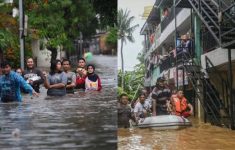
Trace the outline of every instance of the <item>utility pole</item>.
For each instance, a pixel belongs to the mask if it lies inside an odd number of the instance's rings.
[[[83,46],[82,48],[83,39],[82,41],[83,37],[81,30],[80,32],[80,38],[79,36],[80,40],[79,39],[80,43],[80,58],[83,57]]]
[[[22,65],[20,65],[23,70],[24,68],[24,15],[23,4],[23,0],[19,0],[19,26],[20,24],[19,29],[20,33],[19,31],[20,46],[20,64]]]

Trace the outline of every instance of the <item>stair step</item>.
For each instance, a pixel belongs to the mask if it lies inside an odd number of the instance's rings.
[[[235,36],[230,36],[232,35],[228,36],[224,36],[223,35],[222,40],[235,40]]]
[[[205,3],[211,7],[214,7],[215,9],[219,9],[218,8],[215,4],[210,1],[212,0],[204,0]],[[204,3],[203,2],[203,4],[204,4]]]
[[[211,10],[212,9],[215,13],[217,13],[218,12],[217,8],[213,7],[215,5],[209,5],[210,8],[212,8],[210,9],[205,5],[201,6],[208,12],[206,13],[210,13],[211,12],[212,14]],[[213,13],[213,14],[214,14],[214,13]]]
[[[222,25],[221,30],[221,31],[226,32],[227,31],[229,31],[235,28],[233,27],[223,27]]]
[[[211,17],[216,17],[218,16],[213,13],[208,11],[207,10],[207,14]]]
[[[207,21],[207,23],[210,27],[211,26],[215,27],[215,25],[212,21],[208,20],[210,21]],[[214,22],[218,24],[216,25],[219,26],[218,23],[219,22]],[[216,29],[217,29],[217,28],[216,27]]]
[[[217,20],[218,22],[218,17],[212,16],[211,17],[215,22]],[[203,16],[204,20],[209,20],[211,19],[207,17],[209,16],[204,16],[204,18]]]

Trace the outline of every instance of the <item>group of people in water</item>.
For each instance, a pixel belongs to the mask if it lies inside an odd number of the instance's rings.
[[[135,100],[130,103],[129,102],[128,95],[126,94],[121,94],[120,97],[118,105],[118,126],[121,127],[130,127],[130,120],[134,121],[137,124],[143,122],[144,118],[152,116],[161,115],[175,115],[184,117],[188,117],[193,114],[193,106],[189,103],[188,102],[186,98],[185,98],[182,90],[177,90],[179,91],[173,90],[173,91],[165,84],[165,80],[164,77],[159,77],[157,81],[156,85],[147,98],[147,96],[145,91],[141,92],[139,95],[138,99]]]
[[[63,96],[67,94],[67,93],[71,94],[75,94],[75,89],[80,89],[86,91],[100,91],[102,87],[101,85],[101,81],[99,77],[95,72],[95,66],[91,64],[87,65],[85,59],[83,58],[78,59],[78,65],[75,71],[72,71],[71,64],[70,60],[66,59],[60,60],[52,60],[49,73],[40,70],[36,68],[34,62],[33,58],[26,58],[27,69],[23,70],[19,68],[13,71],[11,64],[12,63],[8,61],[4,61],[1,63],[0,84],[0,98],[2,102],[22,101],[21,93],[28,93],[35,96],[39,96],[41,83],[45,85],[44,86],[47,90],[47,96]]]

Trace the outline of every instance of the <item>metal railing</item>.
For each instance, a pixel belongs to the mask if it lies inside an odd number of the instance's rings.
[[[164,71],[176,66],[176,65],[182,62],[181,57],[182,59],[182,52],[185,51],[189,52],[190,54],[190,55],[194,56],[195,55],[194,46],[194,42],[191,38],[189,41],[190,42],[189,47],[186,47],[182,45],[178,45],[175,50],[176,52],[176,56],[177,54],[176,58],[173,53],[174,52],[169,53],[167,56],[163,56],[166,58],[162,59],[161,58],[161,63],[159,64],[160,68],[160,72]],[[181,44],[183,40],[182,39],[178,39],[180,40],[180,42]],[[177,64],[176,63],[176,59],[178,59]],[[181,59],[181,62],[180,61]]]
[[[171,9],[171,10],[168,16],[164,17],[164,18],[161,22],[161,32],[163,32],[168,25],[169,25],[172,20],[174,20],[174,10],[172,6]],[[183,8],[176,8],[176,13],[175,15],[176,17]]]
[[[222,98],[224,102],[225,106],[225,108],[227,108],[228,110],[229,106],[228,96],[229,94],[229,87],[230,89],[228,82],[224,79],[216,68],[211,61],[207,56],[205,56],[206,66],[207,71],[209,72],[213,72],[213,76],[217,78],[217,81],[220,81],[220,84],[219,84],[222,88]]]
[[[211,123],[219,126],[223,126],[230,127],[231,125],[231,120],[234,118],[231,118],[231,115],[228,110],[225,103],[226,101],[220,99],[219,93],[217,89],[212,85],[209,79],[204,78],[200,71],[199,71],[193,67],[195,63],[192,57],[189,53],[183,53],[183,60],[191,60],[191,65],[187,62],[183,61],[183,65],[180,67],[182,68],[187,72],[191,74],[191,76],[189,76],[189,81],[190,81],[192,85],[194,90],[196,91],[195,93],[201,103],[207,117],[209,116],[210,118]],[[203,90],[199,89],[197,84],[197,80],[200,80],[203,85]],[[223,110],[225,114],[227,121],[223,120],[220,111]],[[200,94],[204,95],[204,99],[202,99]]]
[[[213,50],[218,47],[219,47],[219,45],[216,41],[212,35],[209,31],[205,31],[207,32],[202,32],[202,39],[203,43],[202,41],[203,47],[203,53],[206,53]]]
[[[220,45],[221,45],[220,38],[218,33],[220,33],[220,29],[219,24],[216,24],[218,23],[214,21],[212,17],[208,11],[208,10],[212,10],[211,9],[207,9],[207,10],[201,5],[207,3],[203,0],[191,0],[189,1],[193,8],[195,10],[199,17],[205,25],[210,32],[211,34],[214,38],[216,42]],[[208,8],[208,5],[203,6],[207,8]],[[207,17],[210,20],[206,20]],[[208,23],[213,23],[211,24]],[[213,17],[215,17],[214,15]]]

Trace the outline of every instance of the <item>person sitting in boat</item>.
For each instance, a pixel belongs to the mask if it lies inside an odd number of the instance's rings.
[[[131,107],[130,107],[128,99],[128,95],[124,93],[120,95],[120,99],[117,107],[118,109],[117,108],[118,112],[118,127],[120,128],[124,127],[125,128],[129,128],[130,126],[129,120],[132,119],[131,111]]]
[[[167,115],[171,112],[169,112],[170,108],[169,109],[170,103],[171,91],[169,87],[165,85],[165,78],[163,77],[161,77],[157,79],[157,81],[156,85],[151,94],[152,95],[153,103],[153,116],[160,115]]]
[[[101,81],[98,75],[96,73],[95,75],[95,71],[94,73],[95,69],[94,65],[87,65],[87,77],[85,79],[85,87],[86,91],[100,91],[102,87],[101,85]]]
[[[173,111],[173,115],[174,114],[178,116],[188,117],[193,114],[193,108],[191,104],[189,103],[188,102],[186,98],[185,98],[182,90],[180,90],[178,91],[176,96],[172,97],[172,103],[171,101],[173,108],[172,106]]]
[[[168,112],[170,112],[170,114],[174,114],[173,109],[172,110],[173,104],[172,105],[173,101],[173,98],[177,97],[177,91],[178,90],[174,89],[172,90],[172,94],[170,98],[170,104],[169,102]]]
[[[142,118],[146,118],[150,112],[150,105],[146,100],[145,102],[146,98],[145,94],[141,93],[139,97],[139,100],[136,104],[134,108],[134,114],[136,122],[138,123],[138,121]]]

